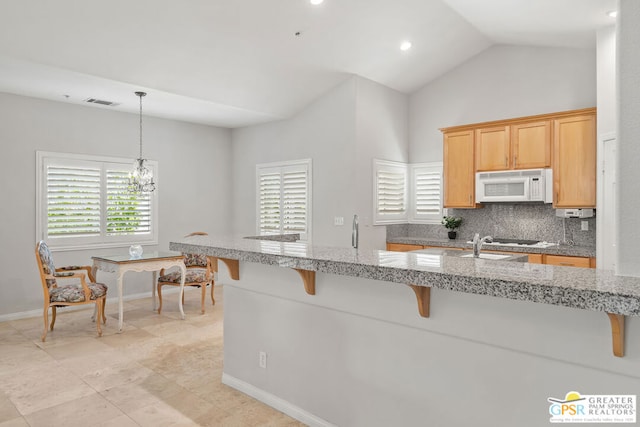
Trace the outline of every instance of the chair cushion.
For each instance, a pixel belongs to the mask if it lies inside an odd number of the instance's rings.
[[[187,273],[185,279],[185,284],[192,283],[198,283],[207,282],[210,280],[207,276],[207,272],[206,269],[193,268],[187,269]],[[176,271],[162,276],[157,280],[160,282],[166,282],[179,284],[181,280],[181,271]]]
[[[66,285],[50,289],[50,302],[72,302],[72,303],[85,301],[85,296],[82,287],[79,285]],[[93,300],[105,296],[107,292],[107,286],[101,283],[92,283],[87,285],[92,293],[90,299]]]

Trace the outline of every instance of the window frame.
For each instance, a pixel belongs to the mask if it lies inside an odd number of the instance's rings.
[[[158,200],[157,189],[150,194],[150,229],[148,233],[132,235],[106,235],[106,214],[107,210],[106,195],[106,170],[107,166],[122,165],[124,171],[133,169],[134,159],[82,154],[41,151],[36,151],[36,232],[37,240],[45,240],[52,251],[123,247],[133,244],[150,245],[158,245]],[[80,163],[90,164],[100,169],[100,236],[52,237],[48,235],[47,174],[46,166],[52,163],[62,166],[76,166]],[[153,160],[147,160],[147,164],[151,169],[154,175],[154,181],[158,184],[158,162]]]
[[[403,162],[373,159],[373,165],[372,169],[373,179],[373,225],[403,224],[408,222],[408,212],[410,195],[408,179],[408,164]],[[379,171],[396,172],[400,171],[404,176],[403,210],[397,214],[381,214],[378,208],[380,195],[378,175]]]
[[[260,190],[260,176],[267,173],[279,173],[282,181],[283,174],[288,170],[290,171],[298,169],[305,170],[306,176],[306,232],[300,234],[300,240],[304,241],[311,242],[312,232],[312,211],[313,200],[312,193],[312,159],[304,159],[256,164],[255,175],[256,202],[255,209],[256,235],[270,235],[262,233],[261,226],[260,199],[261,195]],[[283,213],[281,208],[280,219],[280,234],[284,234],[282,217]],[[282,197],[279,202],[282,203]]]

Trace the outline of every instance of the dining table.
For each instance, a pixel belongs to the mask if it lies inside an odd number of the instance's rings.
[[[180,252],[164,251],[152,251],[145,252],[138,256],[124,255],[119,254],[111,255],[100,255],[92,256],[92,273],[95,278],[98,270],[105,272],[116,273],[117,277],[119,322],[118,331],[121,333],[123,329],[123,313],[124,309],[123,300],[123,283],[124,274],[129,271],[138,272],[148,271],[153,272],[152,293],[152,309],[156,311],[156,296],[157,272],[163,269],[178,267],[181,271],[180,294],[178,299],[179,311],[183,320],[185,317],[182,301],[183,300],[184,286],[186,274],[186,267],[184,261],[184,255]]]

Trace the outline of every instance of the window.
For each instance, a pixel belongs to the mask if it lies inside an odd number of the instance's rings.
[[[127,191],[128,176],[133,166],[133,161],[125,159],[47,152],[38,151],[37,156],[37,235],[39,239],[44,239],[52,249],[72,249],[96,247],[122,246],[137,243],[157,244],[156,211],[156,198],[154,194],[132,194]],[[157,179],[157,162],[149,161],[149,165]]]
[[[404,163],[387,161],[374,159],[373,163],[374,185],[374,225],[390,224],[395,223],[407,223],[407,165]]]
[[[441,162],[433,163],[411,164],[410,166],[412,195],[411,200],[411,206],[409,214],[409,223],[435,223],[439,224],[444,214],[442,206],[442,181],[443,167]]]
[[[257,223],[257,233],[263,235],[293,233],[299,233],[302,240],[310,239],[311,211],[311,159],[256,165]]]

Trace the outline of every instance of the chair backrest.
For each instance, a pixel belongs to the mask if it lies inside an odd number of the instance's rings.
[[[185,263],[186,267],[201,267],[206,268],[208,265],[208,257],[203,254],[185,254]],[[209,234],[205,232],[192,232],[184,237],[196,236],[197,235],[206,236]]]
[[[41,277],[43,281],[43,285],[45,285],[49,288],[56,285],[56,279],[45,279],[45,275],[49,275],[53,276],[56,271],[51,252],[47,245],[44,241],[40,241],[36,246],[36,257],[40,271]]]

